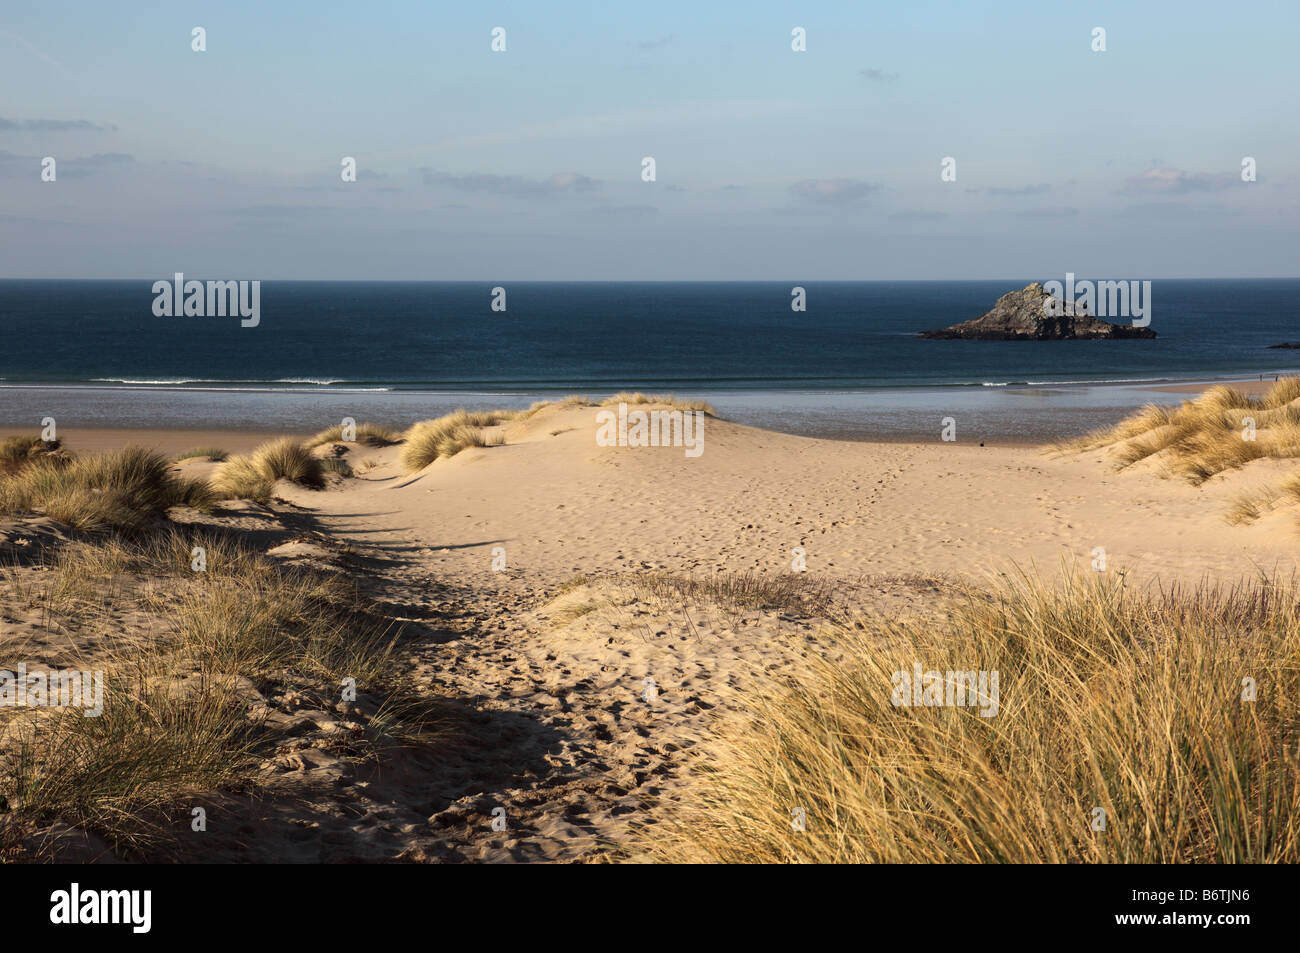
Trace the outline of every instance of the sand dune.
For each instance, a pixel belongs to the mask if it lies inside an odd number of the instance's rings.
[[[399,446],[324,445],[317,453],[344,455],[355,474],[316,491],[281,482],[271,505],[231,504],[202,521],[242,530],[272,557],[350,572],[382,613],[413,628],[403,658],[420,690],[455,700],[466,720],[465,744],[452,759],[413,754],[365,772],[309,739],[267,765],[269,800],[239,806],[249,814],[237,843],[211,842],[239,858],[305,860],[588,860],[617,856],[635,828],[654,822],[661,804],[688,795],[687,754],[709,745],[718,716],[752,706],[755,686],[837,651],[822,622],[832,603],[898,618],[935,619],[954,580],[987,581],[1018,567],[1053,575],[1072,565],[1090,570],[1096,546],[1106,550],[1107,571],[1169,581],[1230,580],[1295,569],[1295,518],[1283,510],[1249,526],[1229,526],[1221,516],[1229,501],[1245,488],[1275,479],[1283,464],[1269,460],[1195,486],[1163,477],[1151,461],[1118,473],[1107,450],[1056,457],[1036,449],[951,443],[875,444],[824,441],[765,432],[709,417],[701,456],[689,458],[680,447],[601,447],[593,407],[567,407],[501,426],[503,445],[469,449],[412,474],[403,472]],[[826,604],[746,605],[654,582],[666,578],[720,579],[739,572],[777,580],[791,571],[798,549]],[[297,725],[305,718],[334,732],[336,714],[303,711],[279,716]],[[193,460],[180,465],[191,476],[207,475],[214,465]],[[490,826],[497,808],[504,810],[505,830]]]
[[[1141,470],[1115,473],[1106,452],[1057,459],[1034,449],[827,442],[764,432],[709,419],[704,454],[689,460],[679,448],[598,448],[592,408],[547,412],[507,430],[504,446],[468,450],[411,476],[400,472],[396,449],[351,448],[347,456],[374,464],[333,492],[284,489],[284,497],[310,510],[324,532],[390,561],[384,571],[414,615],[462,612],[446,642],[419,653],[418,665],[431,686],[498,712],[522,715],[547,736],[481,754],[480,777],[511,778],[501,787],[469,781],[470,794],[447,790],[447,806],[430,821],[442,833],[415,849],[420,858],[588,860],[655,817],[655,804],[682,795],[684,754],[707,741],[718,714],[744,708],[758,679],[796,670],[809,655],[833,653],[815,613],[722,610],[706,600],[650,598],[634,582],[655,571],[711,576],[727,572],[788,573],[796,546],[806,551],[807,572],[864,611],[925,618],[943,611],[946,580],[962,576],[978,583],[1019,566],[1053,575],[1067,565],[1092,566],[1094,546],[1106,548],[1109,569],[1168,581],[1249,577],[1261,566],[1288,574],[1295,566],[1293,521],[1283,516],[1249,527],[1229,527],[1220,516],[1228,498],[1262,474],[1250,471],[1194,487]],[[507,808],[512,830],[504,835],[487,830],[487,814],[497,805]],[[505,550],[506,570],[493,572],[493,552]],[[647,679],[653,679],[655,701],[645,699]],[[575,574],[585,579],[556,597]],[[511,758],[533,766],[520,773]]]
[[[1115,473],[1105,451],[1056,458],[1031,448],[981,447],[957,443],[876,444],[824,441],[764,432],[718,420],[709,420],[704,454],[688,460],[680,448],[597,447],[591,408],[546,413],[508,430],[504,446],[469,450],[408,477],[400,472],[397,448],[351,450],[348,457],[375,463],[338,494],[289,489],[284,496],[315,511],[330,530],[367,546],[407,553],[430,572],[472,584],[491,572],[493,547],[505,548],[509,577],[544,586],[574,573],[597,574],[650,569],[789,572],[795,546],[805,549],[807,570],[851,579],[864,574],[953,572],[978,577],[1005,571],[1010,561],[1052,572],[1064,561],[1088,566],[1095,546],[1105,548],[1110,568],[1174,578],[1249,576],[1257,566],[1290,568],[1294,563],[1292,529],[1285,518],[1246,528],[1225,526],[1221,514],[1228,500],[1261,477],[1268,464],[1193,487],[1147,470]]]

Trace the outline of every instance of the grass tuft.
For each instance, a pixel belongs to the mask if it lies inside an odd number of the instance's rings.
[[[400,433],[381,425],[363,422],[355,426],[355,442],[369,447],[382,447],[398,444],[402,438]],[[343,429],[341,425],[336,425],[319,432],[306,442],[306,447],[310,449],[329,443],[347,443],[343,439]]]
[[[698,761],[698,790],[675,801],[670,818],[647,829],[643,850],[657,859],[676,862],[1053,863],[1293,863],[1300,859],[1300,754],[1294,738],[1300,719],[1300,591],[1265,581],[1235,588],[1131,589],[1120,580],[1071,576],[1059,589],[1022,577],[991,597],[972,594],[944,627],[909,626],[876,617],[837,629],[843,657],[815,661],[806,675],[754,695],[758,711],[731,724],[720,747]],[[978,707],[896,707],[892,702],[896,671],[911,672],[916,662],[926,671],[997,671],[999,676],[997,713],[983,718]],[[1257,700],[1243,701],[1243,679],[1253,679]],[[1091,830],[1096,808],[1105,810],[1105,832]],[[802,810],[807,830],[794,830],[792,812]]]
[[[504,441],[500,435],[488,436],[483,429],[493,427],[514,418],[514,413],[509,411],[469,412],[458,410],[445,416],[415,424],[406,432],[400,460],[407,473],[414,473],[420,471],[438,459],[453,456],[466,448],[498,445]]]
[[[29,463],[39,459],[55,462],[65,462],[71,459],[70,455],[61,449],[61,442],[57,440],[46,441],[39,437],[12,436],[0,442],[0,475],[15,473]]]
[[[831,605],[832,595],[828,586],[817,577],[802,573],[767,574],[745,571],[701,576],[664,572],[636,574],[630,577],[636,587],[651,597],[673,601],[683,600],[714,603],[732,610],[794,611],[818,614],[825,612]]]
[[[1227,386],[1217,386],[1175,408],[1149,406],[1114,426],[1052,448],[1059,452],[1076,452],[1112,446],[1120,469],[1146,459],[1159,460],[1168,473],[1195,485],[1259,459],[1293,459],[1300,456],[1300,377],[1280,380],[1264,395],[1256,398]],[[1257,500],[1237,499],[1225,516],[1231,523],[1254,521],[1280,498],[1300,500],[1300,492],[1292,492],[1287,484],[1281,492],[1271,487],[1259,491]]]
[[[171,473],[169,460],[152,450],[130,446],[122,450],[69,459],[40,454],[16,472],[0,478],[0,513],[40,512],[51,518],[85,532],[116,530],[130,535],[163,518],[168,508],[179,504],[207,510],[215,497],[206,483],[179,478]]]
[[[229,456],[228,452],[223,449],[214,447],[200,447],[187,450],[173,457],[173,462],[178,462],[189,459],[204,459],[211,462],[224,462]]]
[[[649,395],[639,392],[621,392],[601,400],[600,406],[609,406],[624,403],[631,405],[666,405],[676,410],[687,411],[700,411],[710,416],[715,416],[714,410],[710,404],[700,401],[687,401],[676,398],[673,394],[659,395]]]
[[[223,795],[256,791],[268,759],[302,742],[300,727],[287,734],[267,721],[281,697],[313,711],[339,710],[339,685],[353,678],[359,700],[346,715],[354,724],[346,737],[319,736],[314,743],[339,743],[347,757],[377,757],[383,745],[445,743],[450,720],[441,699],[418,694],[393,655],[398,634],[389,620],[374,615],[358,588],[340,577],[280,564],[243,546],[234,534],[211,530],[175,530],[134,540],[111,538],[69,545],[36,570],[0,569],[11,595],[38,606],[53,628],[71,630],[96,647],[94,657],[76,661],[77,669],[104,672],[103,713],[89,719],[78,709],[0,707],[0,824],[0,846],[30,843],[34,833],[60,821],[104,838],[120,858],[175,860],[187,851],[188,811],[192,804]],[[152,621],[125,639],[119,620],[123,612]],[[192,572],[191,551],[196,544],[206,547],[206,571]],[[35,582],[24,593],[15,580],[25,571]]]
[[[321,460],[316,457],[302,444],[293,438],[285,437],[263,444],[250,455],[232,457],[224,463],[214,476],[213,487],[224,498],[248,499],[263,503],[270,500],[276,480],[284,479],[312,489],[324,487],[324,468]]]

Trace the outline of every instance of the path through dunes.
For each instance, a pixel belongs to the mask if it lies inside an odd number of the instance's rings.
[[[430,634],[408,650],[419,683],[476,711],[464,754],[394,794],[411,818],[403,857],[432,860],[577,860],[597,858],[654,816],[655,802],[683,794],[685,753],[707,743],[719,713],[751,710],[758,680],[796,671],[809,658],[837,651],[813,608],[737,609],[703,599],[647,591],[642,582],[660,571],[706,578],[751,571],[774,579],[789,571],[794,547],[805,550],[810,584],[824,583],[856,607],[895,616],[935,617],[957,576],[977,582],[1018,565],[1056,573],[1065,561],[1088,567],[1095,546],[1106,547],[1109,568],[1171,579],[1240,578],[1259,566],[1294,567],[1291,517],[1282,514],[1251,527],[1229,527],[1219,515],[1235,492],[1260,473],[1238,473],[1196,488],[1140,470],[1115,474],[1102,452],[1064,459],[1015,448],[827,442],[763,432],[709,419],[703,456],[689,460],[681,449],[597,447],[592,408],[547,412],[507,429],[505,445],[467,450],[411,476],[400,471],[397,448],[352,447],[347,454],[358,475],[326,493],[279,487],[321,531],[373,560],[370,583],[383,610]],[[505,831],[490,827],[496,808],[505,810]],[[504,549],[504,571],[492,566]]]
[[[986,448],[937,440],[928,444],[872,444],[815,440],[760,431],[709,418],[702,456],[690,460],[680,448],[597,447],[592,408],[547,412],[507,430],[505,446],[471,449],[411,476],[400,472],[397,449],[354,448],[348,458],[378,463],[338,492],[319,494],[290,487],[284,495],[313,510],[335,535],[389,551],[440,577],[470,586],[491,571],[493,548],[504,547],[509,578],[547,586],[576,573],[602,574],[641,570],[782,572],[790,570],[794,547],[804,548],[808,570],[850,579],[864,574],[953,572],[977,578],[1018,565],[1054,572],[1063,559],[1087,566],[1094,547],[1105,547],[1110,568],[1184,578],[1249,576],[1256,566],[1287,569],[1294,565],[1291,518],[1280,516],[1249,527],[1228,527],[1221,514],[1240,489],[1258,482],[1268,463],[1194,487],[1140,469],[1116,474],[1102,451],[1056,459],[1027,448]]]

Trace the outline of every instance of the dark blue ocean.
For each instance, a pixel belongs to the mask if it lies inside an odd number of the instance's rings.
[[[260,326],[242,329],[237,318],[154,317],[150,281],[0,281],[0,378],[7,382],[116,382],[351,386],[430,390],[549,390],[644,388],[792,389],[1185,378],[1257,373],[1300,362],[1267,346],[1300,337],[1300,280],[1220,281],[1156,280],[1152,288],[1154,341],[1076,342],[971,342],[918,340],[916,332],[976,317],[1025,281],[807,283],[808,311],[790,311],[790,283],[506,283],[507,312],[491,312],[489,283],[263,282]]]
[[[791,311],[791,283],[496,282],[506,289],[507,311],[491,311],[493,282],[262,282],[259,326],[244,329],[238,317],[155,317],[151,281],[0,280],[0,421],[24,420],[46,405],[94,423],[98,406],[113,407],[109,422],[130,426],[230,425],[249,415],[269,428],[308,422],[301,414],[363,405],[409,420],[470,393],[482,405],[559,392],[607,393],[625,388],[730,395],[736,407],[804,404],[812,417],[849,394],[873,393],[883,413],[908,403],[940,408],[958,401],[954,388],[1034,389],[1081,382],[1144,382],[1279,374],[1300,367],[1300,351],[1270,350],[1268,345],[1300,339],[1300,280],[1155,280],[1152,289],[1152,340],[1084,342],[981,342],[920,340],[915,333],[977,317],[1004,293],[1058,275],[996,281],[912,282],[806,282],[807,312]],[[271,390],[287,395],[278,404],[268,397]],[[367,404],[364,394],[391,397]]]

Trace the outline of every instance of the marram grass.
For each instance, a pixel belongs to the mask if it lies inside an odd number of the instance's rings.
[[[345,441],[342,425],[336,425],[321,431],[307,441],[306,446],[312,448],[328,443],[338,443],[353,442],[372,447],[381,447],[393,445],[401,441],[400,433],[384,426],[366,422],[355,425],[354,441]]]
[[[1071,452],[1115,446],[1121,468],[1151,457],[1161,460],[1170,473],[1198,485],[1213,476],[1261,458],[1292,458],[1300,456],[1300,377],[1280,380],[1264,396],[1252,397],[1230,387],[1217,386],[1175,408],[1150,405],[1115,425],[1056,446],[1057,451]]]
[[[500,435],[489,436],[483,430],[514,419],[514,412],[506,411],[469,412],[464,410],[458,410],[442,417],[417,423],[406,432],[400,460],[407,473],[416,473],[438,459],[450,457],[470,447],[483,447],[501,443]]]
[[[40,513],[76,529],[89,532],[109,530],[135,534],[161,519],[170,506],[187,505],[202,509],[210,506],[214,497],[206,483],[179,478],[171,473],[171,464],[163,455],[137,446],[81,457],[48,454],[36,455],[14,472],[0,476],[0,513]]]
[[[49,557],[32,590],[17,590],[18,569],[0,567],[6,597],[41,606],[52,625],[79,632],[118,632],[123,609],[147,614],[154,622],[144,637],[105,639],[103,650],[76,667],[104,671],[103,714],[87,719],[79,709],[0,708],[0,793],[7,808],[0,813],[0,847],[19,844],[57,820],[100,836],[124,859],[181,860],[196,849],[187,834],[191,806],[218,795],[255,790],[260,782],[259,767],[287,738],[267,730],[253,686],[268,694],[291,688],[322,708],[335,701],[342,677],[356,678],[357,689],[380,703],[383,713],[366,742],[440,743],[449,722],[438,698],[425,700],[423,712],[410,702],[414,689],[400,671],[393,654],[397,632],[387,620],[371,615],[359,590],[338,578],[276,563],[221,533],[166,532],[127,541],[112,536],[74,544]],[[207,549],[207,571],[195,574],[190,567],[191,549],[196,540]],[[122,588],[121,573],[140,574],[166,584]]]
[[[231,457],[218,468],[212,482],[213,487],[222,497],[253,500],[265,503],[270,499],[275,482],[282,479],[314,489],[324,486],[324,470],[321,460],[314,456],[306,446],[291,437],[283,437],[261,445],[251,455]]]
[[[1300,456],[1300,377],[1280,380],[1263,396],[1253,397],[1226,386],[1214,386],[1194,400],[1185,401],[1177,408],[1149,406],[1115,425],[1052,448],[1061,453],[1109,447],[1115,448],[1115,459],[1121,469],[1147,459],[1159,460],[1168,474],[1198,485],[1222,473],[1238,469],[1257,459],[1293,459]],[[1280,487],[1264,487],[1237,498],[1223,516],[1231,524],[1251,523],[1281,505],[1300,503],[1300,473],[1287,478]]]
[[[1073,576],[1057,588],[1023,577],[991,597],[972,594],[946,627],[914,628],[891,620],[861,619],[838,628],[846,654],[783,686],[749,693],[754,704],[694,766],[696,788],[666,805],[667,819],[648,827],[638,849],[661,861],[743,862],[1068,863],[1294,863],[1300,856],[1300,593],[1293,585],[1260,581],[1241,586],[1134,590],[1112,576]],[[891,675],[918,662],[927,670],[999,672],[999,712],[984,718],[975,707],[894,707]]]

